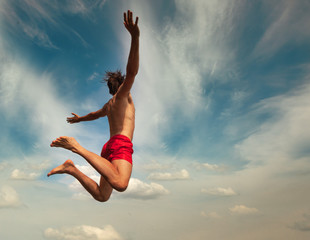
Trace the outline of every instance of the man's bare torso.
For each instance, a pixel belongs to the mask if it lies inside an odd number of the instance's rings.
[[[110,137],[119,134],[126,136],[132,140],[135,126],[135,109],[131,94],[128,95],[128,98],[123,98],[117,97],[116,93],[104,106],[108,119],[110,127]]]

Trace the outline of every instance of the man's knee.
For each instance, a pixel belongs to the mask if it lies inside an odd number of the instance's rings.
[[[128,186],[128,182],[130,181],[126,180],[118,180],[114,182],[113,187],[114,189],[120,192],[124,192],[127,188]]]
[[[96,196],[95,199],[96,200],[100,202],[107,202],[109,200],[110,196],[111,195],[98,195],[100,196]]]

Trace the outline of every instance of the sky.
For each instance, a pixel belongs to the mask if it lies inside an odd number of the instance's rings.
[[[227,0],[165,0],[152,1],[130,0],[62,0],[41,1],[37,0],[0,0],[0,239],[115,240],[175,239],[182,240],[210,239],[215,240],[296,239],[305,240],[310,238],[310,103],[310,2],[306,0],[263,0],[259,1]],[[106,119],[69,125],[65,120],[72,112],[81,115],[100,109],[110,97],[108,89],[101,81],[106,70],[125,70],[130,46],[130,36],[123,25],[123,11],[133,10],[134,16],[139,16],[140,38],[140,68],[131,92],[136,106],[136,127],[134,137],[133,173],[127,190],[122,193],[114,192],[108,202],[102,203],[94,201],[75,179],[68,175],[46,176],[49,171],[68,159],[72,159],[79,169],[98,182],[100,176],[81,157],[63,149],[50,148],[51,141],[60,136],[73,136],[85,148],[98,154],[109,137],[109,127]]]

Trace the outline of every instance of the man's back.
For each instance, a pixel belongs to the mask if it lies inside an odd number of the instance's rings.
[[[131,94],[129,92],[128,97],[118,97],[117,94],[110,99],[108,103],[104,106],[106,109],[106,113],[109,121],[110,129],[110,137],[111,137],[118,134],[124,135],[131,139],[132,141],[135,124],[135,109]]]

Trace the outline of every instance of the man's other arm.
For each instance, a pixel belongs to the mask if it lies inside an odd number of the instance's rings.
[[[72,113],[73,117],[69,117],[67,118],[67,122],[71,124],[73,123],[77,123],[83,121],[90,121],[95,120],[101,117],[105,117],[107,114],[107,109],[106,111],[107,105],[106,103],[102,108],[96,111],[90,113],[86,115],[81,117],[74,113]]]

